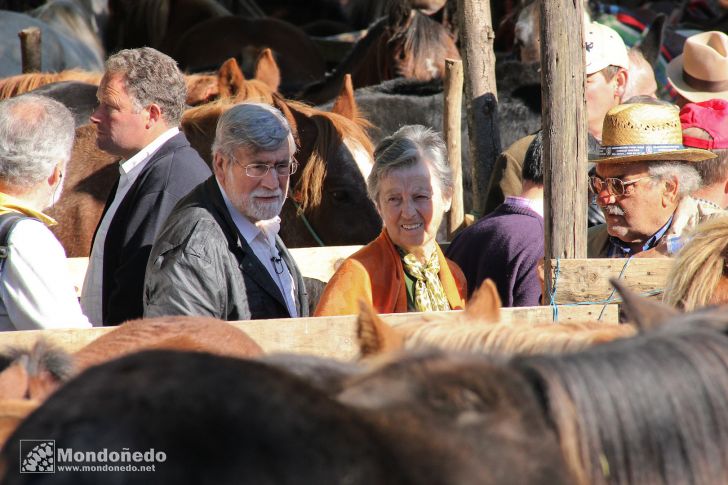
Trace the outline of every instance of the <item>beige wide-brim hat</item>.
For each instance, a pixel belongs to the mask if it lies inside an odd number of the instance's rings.
[[[608,112],[603,123],[602,142],[598,157],[589,161],[597,163],[607,163],[612,164],[648,161],[679,161],[696,162],[716,158],[715,154],[707,150],[684,147],[679,112],[677,106],[634,103],[618,105]]]
[[[728,99],[728,35],[718,31],[709,31],[689,37],[685,42],[683,53],[672,60],[666,68],[667,77],[675,90],[686,99],[692,102],[700,102],[715,98],[722,99]]]

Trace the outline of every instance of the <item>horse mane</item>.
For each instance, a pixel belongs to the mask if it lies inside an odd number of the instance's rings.
[[[453,42],[452,37],[444,26],[417,10],[411,10],[410,19],[406,24],[395,27],[388,43],[393,44],[399,44],[395,51],[394,59],[400,53],[405,52],[410,54],[404,57],[405,64],[400,66],[398,72],[393,73],[398,76],[413,77],[424,79],[437,78],[440,74],[430,72],[430,76],[417,75],[420,67],[414,63],[428,59],[443,59],[451,54],[446,49],[447,44]],[[426,70],[436,69],[434,64],[430,66],[425,66]]]
[[[558,356],[538,356],[519,358],[513,362],[542,394],[542,403],[556,430],[567,464],[577,484],[636,483],[659,483],[667,485],[690,483],[719,483],[728,475],[728,461],[724,450],[728,449],[728,349],[728,338],[714,331],[693,329],[679,332],[660,332],[611,343],[584,352]]]
[[[503,355],[576,352],[606,342],[635,335],[636,329],[629,325],[616,325],[593,322],[575,322],[514,325],[510,324],[478,324],[474,322],[443,323],[435,321],[434,322],[398,325],[396,329],[404,335],[405,349],[412,349],[433,346],[450,350],[493,353]]]
[[[41,337],[30,349],[15,347],[7,348],[0,359],[3,367],[0,371],[0,398],[5,399],[9,397],[19,399],[27,398],[36,399],[43,399],[60,385],[68,381],[75,373],[75,368],[71,357],[67,352],[52,345]]]
[[[717,302],[712,300],[713,293],[722,277],[728,275],[727,261],[728,255],[728,217],[716,217],[705,222],[698,226],[693,233],[693,237],[681,250],[667,278],[667,284],[663,298],[664,302],[686,311],[690,311],[702,306]]]
[[[0,79],[0,100],[16,96],[33,90],[47,84],[64,81],[78,81],[99,85],[103,73],[87,71],[79,69],[71,69],[55,73],[34,73],[22,74]]]
[[[97,56],[99,62],[103,63],[105,52],[99,33],[99,28],[91,8],[78,0],[57,0],[47,3],[29,13],[33,16],[55,27],[60,31],[72,37],[77,38],[90,47]]]
[[[290,110],[302,114],[315,125],[317,133],[312,152],[308,160],[304,164],[301,175],[295,189],[295,192],[302,211],[312,208],[318,207],[322,200],[324,180],[326,175],[326,165],[328,161],[336,159],[338,147],[345,139],[352,140],[359,144],[368,154],[373,155],[374,146],[367,132],[371,125],[367,120],[357,115],[352,120],[338,114],[319,110],[299,102],[287,100],[286,104]]]

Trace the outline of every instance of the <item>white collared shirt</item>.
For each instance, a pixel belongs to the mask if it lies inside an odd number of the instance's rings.
[[[295,300],[296,291],[295,282],[285,261],[281,257],[280,253],[275,245],[275,239],[277,232],[266,234],[257,226],[246,217],[241,214],[232,204],[222,186],[217,181],[227,209],[232,219],[240,233],[251,248],[258,259],[266,269],[284,297],[290,316],[298,317]],[[284,270],[279,275],[275,268],[276,265]],[[281,258],[279,263],[274,263],[271,258]],[[276,215],[277,223],[281,219]]]
[[[35,220],[21,220],[15,226],[8,236],[8,255],[0,279],[0,331],[13,330],[30,330],[48,328],[85,328],[91,326],[86,317],[81,311],[66,260],[65,252],[56,238],[43,223]]]
[[[103,325],[102,301],[103,269],[105,239],[114,216],[125,196],[155,152],[165,143],[179,132],[179,128],[175,127],[167,130],[128,160],[120,162],[119,166],[120,176],[119,183],[113,200],[100,223],[94,239],[81,297],[81,307],[93,325]]]

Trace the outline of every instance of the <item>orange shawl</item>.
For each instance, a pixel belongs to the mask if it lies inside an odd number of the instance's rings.
[[[400,255],[384,229],[380,236],[345,260],[325,287],[314,314],[316,316],[359,314],[358,300],[363,299],[371,303],[378,313],[407,313],[407,298],[403,267]],[[436,249],[440,264],[439,278],[443,286],[445,294],[452,309],[463,309],[467,287],[465,277],[456,263],[445,258],[438,245]]]

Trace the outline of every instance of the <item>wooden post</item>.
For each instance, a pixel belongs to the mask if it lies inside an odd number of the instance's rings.
[[[22,73],[41,72],[41,32],[39,28],[35,27],[31,27],[21,30],[18,34],[21,45],[21,51]]]
[[[545,218],[545,272],[546,294],[550,295],[552,284],[551,260],[558,258],[586,258],[587,200],[587,144],[586,111],[584,96],[585,68],[583,41],[583,1],[543,0],[541,6],[541,28],[542,108]]]
[[[459,229],[463,223],[464,219],[462,172],[461,159],[461,115],[463,84],[463,75],[462,60],[446,59],[445,64],[446,69],[444,87],[444,114],[443,127],[444,135],[447,146],[447,155],[453,174],[453,182],[454,188],[452,196],[452,202],[447,221],[447,240],[452,240],[453,233]]]
[[[495,70],[495,57],[493,45],[495,35],[492,26],[490,7],[490,0],[458,0],[458,13],[460,29],[461,53],[464,62],[466,103],[468,111],[468,128],[472,179],[473,211],[478,217],[483,214],[491,171],[496,158],[501,150],[497,116],[497,96]]]

